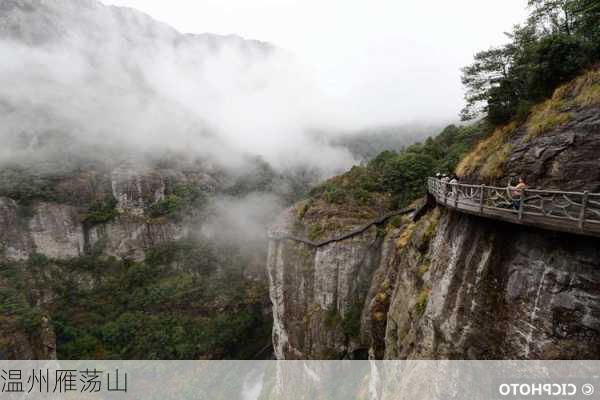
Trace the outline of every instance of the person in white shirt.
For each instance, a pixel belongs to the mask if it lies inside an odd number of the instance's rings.
[[[458,195],[457,194],[457,190],[458,180],[456,176],[453,176],[451,180],[448,182],[451,184],[452,194],[454,196]]]

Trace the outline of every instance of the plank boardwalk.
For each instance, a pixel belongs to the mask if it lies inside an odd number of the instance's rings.
[[[417,208],[410,207],[399,210],[392,211],[370,221],[351,231],[337,236],[319,241],[313,241],[307,238],[303,238],[298,236],[286,234],[273,234],[269,235],[269,239],[274,240],[289,240],[303,243],[313,247],[321,247],[331,243],[342,241],[351,237],[361,234],[374,225],[379,225],[383,223],[388,219],[395,216],[406,214],[417,211]]]
[[[527,189],[523,191],[522,199],[514,204],[509,188],[480,185],[454,184],[445,183],[435,178],[428,178],[428,192],[439,205],[465,213],[508,222],[520,225],[536,226],[544,229],[589,236],[600,237],[600,193],[578,192]],[[420,209],[409,207],[382,215],[349,232],[319,241],[313,241],[309,239],[285,233],[268,235],[271,240],[289,240],[303,243],[317,248],[361,234],[374,225],[380,225],[393,216],[411,213],[419,214]]]
[[[543,190],[525,189],[521,200],[514,203],[509,189],[482,185],[452,184],[443,182],[435,178],[428,178],[428,192],[436,201],[439,205],[465,213],[508,222],[515,224],[534,226],[549,230],[565,232],[582,235],[600,237],[600,193],[578,192],[570,192],[551,190]]]

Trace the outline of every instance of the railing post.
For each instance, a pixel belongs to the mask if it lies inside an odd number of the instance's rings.
[[[521,194],[520,203],[519,201],[518,219],[521,220],[522,220],[524,205],[526,197],[526,189],[523,189]]]
[[[579,228],[582,229],[584,228],[585,218],[587,206],[588,198],[588,191],[584,191],[583,196],[582,203],[582,207],[580,211],[579,222]]]
[[[458,190],[458,184],[454,184],[452,189],[453,189],[452,191],[454,195],[455,199],[455,208],[458,209],[458,199],[459,195]]]
[[[480,214],[483,214],[484,199],[485,193],[485,186],[481,185],[483,186],[480,186],[480,197],[479,201],[480,209]]]
[[[442,183],[442,191],[444,199],[444,204],[447,205],[448,201],[448,185],[450,185],[446,182],[444,183]]]

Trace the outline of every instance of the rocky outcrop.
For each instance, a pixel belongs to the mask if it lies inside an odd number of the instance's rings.
[[[577,237],[522,227],[444,211],[436,233],[425,256],[430,262],[427,272],[417,279],[418,271],[410,254],[406,254],[397,265],[400,276],[392,296],[386,329],[385,358],[547,359],[566,358],[588,359],[596,357],[600,348],[599,302],[600,256],[597,239]],[[419,238],[415,236],[408,246],[413,249],[421,245]],[[411,300],[422,306],[419,310],[411,306]]]
[[[463,176],[462,182],[482,183],[505,186],[510,177],[518,175],[527,177],[531,187],[569,191],[581,191],[600,192],[600,156],[600,70],[596,69],[588,72],[557,90],[552,98],[532,109],[528,119],[521,124],[513,123],[501,128],[490,138],[484,141],[459,164],[458,173]]]
[[[92,227],[89,231],[88,236],[89,246],[92,248],[99,248],[103,254],[120,258],[125,258],[137,261],[142,261],[145,257],[145,251],[153,246],[167,242],[182,239],[190,229],[185,225],[166,219],[158,219],[146,220],[145,218],[133,215],[133,216],[125,214],[118,217],[109,223]]]
[[[3,229],[0,232],[0,255],[9,259],[16,260],[22,260],[27,258],[29,254],[28,249],[32,248],[31,240],[27,232],[27,225],[22,222],[19,213],[19,206],[15,200],[5,197],[0,197],[0,225]]]
[[[267,267],[269,275],[274,318],[273,342],[276,356],[282,359],[364,357],[369,349],[361,331],[361,321],[363,314],[368,313],[367,297],[374,273],[381,263],[382,246],[385,234],[379,227],[386,222],[385,218],[372,220],[373,224],[360,224],[361,220],[342,218],[356,226],[352,235],[346,235],[334,229],[320,242],[294,239],[303,236],[315,215],[299,215],[298,208],[291,208],[285,212],[271,230],[271,239]],[[329,224],[334,227],[339,226],[337,221],[330,219]],[[337,240],[340,235],[346,239]],[[300,209],[307,206],[301,204]]]
[[[25,259],[32,253],[41,254],[52,259],[67,259],[84,255],[92,251],[100,251],[106,255],[142,261],[144,257],[145,250],[152,246],[168,241],[177,240],[185,236],[189,228],[185,223],[161,216],[149,215],[150,208],[164,199],[166,190],[170,190],[179,185],[187,185],[210,192],[212,188],[210,178],[202,176],[176,176],[170,171],[162,171],[152,170],[140,171],[131,167],[122,166],[106,174],[111,183],[110,192],[98,192],[93,195],[87,194],[87,188],[72,184],[73,179],[69,178],[58,185],[68,192],[70,199],[83,199],[79,205],[46,201],[35,201],[30,204],[23,204],[16,200],[8,197],[0,197],[0,222],[4,228],[0,234],[0,246],[6,259],[16,261]],[[114,216],[106,221],[97,222],[88,220],[90,203],[84,205],[83,201],[99,197],[103,199],[115,198]]]
[[[33,216],[29,222],[29,234],[32,240],[32,249],[37,253],[42,254],[50,258],[63,259],[77,257],[83,255],[85,246],[84,239],[84,230],[78,214],[78,210],[74,207],[69,205],[40,202],[33,207]]]
[[[268,265],[272,301],[274,305],[274,328],[273,337],[275,353],[278,358],[299,359],[310,357],[335,358],[361,350],[361,344],[358,331],[352,332],[353,324],[360,325],[360,315],[372,273],[378,264],[378,250],[380,242],[376,228],[372,227],[364,233],[345,240],[328,244],[318,248],[301,243],[285,240],[272,242],[270,246]]]

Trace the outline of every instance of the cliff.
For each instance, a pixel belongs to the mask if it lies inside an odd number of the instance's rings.
[[[268,264],[274,317],[273,340],[278,358],[348,358],[429,359],[433,358],[486,359],[524,359],[597,358],[600,353],[600,256],[598,239],[559,233],[465,215],[432,205],[430,211],[413,222],[409,218],[395,219],[355,237],[314,249],[293,240],[275,240],[270,243]],[[526,120],[500,128],[478,144],[461,162],[457,170],[465,181],[503,184],[514,174],[527,174],[532,186],[598,191],[600,183],[598,174],[600,137],[600,76],[596,69],[557,90],[553,98],[534,108]],[[310,226],[327,226],[341,218],[318,197],[283,214],[273,231],[310,233]],[[333,225],[332,231],[350,231],[355,224],[351,221]],[[379,212],[367,206],[354,209],[354,215]],[[339,179],[353,179],[349,174]]]

